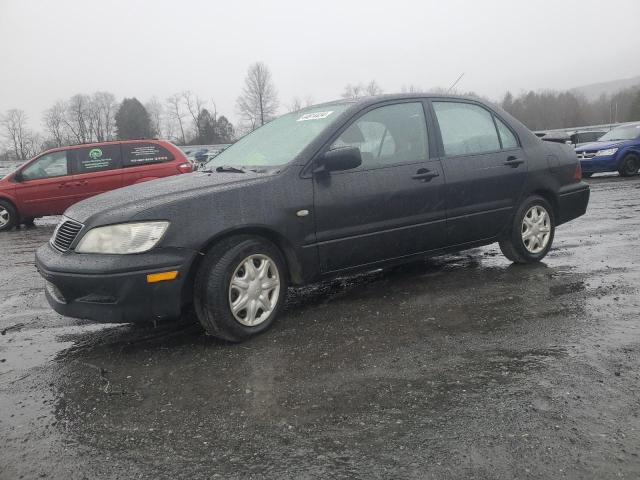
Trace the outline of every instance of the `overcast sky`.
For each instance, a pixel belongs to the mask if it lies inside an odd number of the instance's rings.
[[[464,71],[459,88],[497,99],[508,89],[515,93],[528,89],[560,89],[640,75],[639,0],[588,1],[568,0],[543,1],[501,0],[484,1],[424,0],[409,1],[289,0],[284,1],[108,0],[0,0],[0,112],[13,107],[26,110],[34,127],[39,125],[41,111],[59,99],[65,99],[74,94],[106,90],[121,98],[135,96],[144,102],[154,95],[163,100],[172,93],[189,90],[206,99],[215,100],[219,113],[236,120],[235,104],[249,63],[262,60],[270,67],[283,109],[296,96],[320,102],[339,97],[347,83],[367,82],[374,78],[387,93],[400,91],[403,86],[412,84],[425,88],[449,85]]]

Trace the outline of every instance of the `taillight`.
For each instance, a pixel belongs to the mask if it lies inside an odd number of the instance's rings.
[[[574,177],[573,177],[576,182],[580,182],[582,179],[582,175],[581,164],[578,160],[574,174]]]
[[[177,168],[180,173],[189,173],[193,171],[192,165],[189,163],[183,163],[179,165],[178,164]]]

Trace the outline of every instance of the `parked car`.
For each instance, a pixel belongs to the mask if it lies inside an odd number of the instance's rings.
[[[640,122],[618,126],[605,134],[596,142],[580,146],[576,150],[577,156],[581,163],[584,177],[591,177],[594,173],[603,172],[618,171],[621,176],[631,176],[637,174],[640,168]]]
[[[596,141],[607,132],[603,130],[586,130],[584,131],[577,131],[569,135],[570,143],[575,147],[579,146]]]
[[[72,204],[97,194],[133,184],[192,171],[192,167],[182,152],[170,142],[153,139],[96,143],[57,148],[45,151],[0,180],[0,231],[7,230],[20,223],[28,224],[38,217],[61,214]]]
[[[202,165],[209,161],[229,146],[231,144],[218,144],[214,145],[193,145],[180,147],[194,167],[194,169],[198,169]]]
[[[548,131],[550,132],[542,131],[534,132],[536,136],[547,142],[551,142],[565,144],[571,144],[571,139],[569,134],[563,131]]]
[[[285,302],[287,287],[497,242],[508,259],[521,264],[541,261],[551,247],[556,227],[585,213],[590,189],[581,179],[580,165],[571,146],[543,142],[505,111],[470,98],[442,96],[393,95],[329,103],[289,113],[252,132],[211,160],[203,171],[110,192],[74,205],[65,214],[50,242],[37,250],[36,265],[46,281],[46,295],[51,306],[63,315],[109,322],[134,322],[175,318],[191,303],[203,327],[211,334],[231,341],[241,341],[270,327]]]

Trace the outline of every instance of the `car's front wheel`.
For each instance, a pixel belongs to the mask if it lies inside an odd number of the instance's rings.
[[[206,256],[196,276],[194,288],[194,305],[199,321],[209,334],[230,341],[239,342],[268,329],[274,322],[285,301],[287,290],[287,276],[284,259],[278,248],[270,242],[261,238],[249,236],[240,236],[230,238],[215,246]]]
[[[640,169],[640,156],[634,153],[628,153],[621,161],[618,170],[620,176],[627,177],[632,176],[637,174]]]
[[[515,263],[531,263],[540,261],[546,256],[552,244],[555,231],[555,219],[553,209],[545,199],[539,196],[531,196],[522,203],[514,216],[512,224],[507,236],[499,243],[502,253],[510,260]]]
[[[4,200],[0,200],[0,231],[10,230],[12,228],[16,225],[17,217],[17,212],[14,206],[9,202]]]

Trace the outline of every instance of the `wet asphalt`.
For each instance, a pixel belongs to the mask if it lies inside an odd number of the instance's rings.
[[[286,312],[270,332],[238,346],[209,339],[191,319],[160,326],[96,325],[62,317],[49,310],[33,260],[34,249],[50,237],[56,219],[38,220],[35,227],[0,233],[0,478],[112,479],[317,478],[513,479],[518,478],[640,478],[640,177],[625,180],[614,176],[591,179],[592,197],[587,215],[557,229],[554,247],[543,263],[532,266],[512,266],[494,246],[291,291]]]

